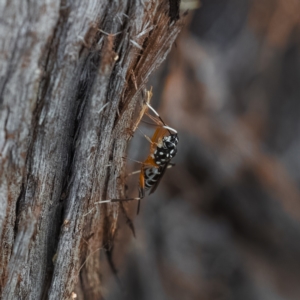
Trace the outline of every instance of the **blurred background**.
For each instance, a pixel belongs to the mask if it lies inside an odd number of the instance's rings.
[[[103,277],[105,282],[105,299],[161,300],[166,299],[185,300],[265,300],[300,299],[300,133],[300,0],[200,0],[183,2],[183,10],[190,9],[183,30],[166,62],[154,75],[147,86],[154,86],[152,103],[167,123],[178,130],[180,140],[174,168],[168,170],[155,193],[142,201],[140,214],[136,217],[136,203],[127,203],[125,207],[135,226],[136,234],[134,238],[122,215],[115,243],[113,258],[125,292],[121,291],[109,268]],[[144,160],[150,145],[137,130],[130,147],[128,157]],[[128,186],[137,194],[138,176],[129,180]],[[154,129],[141,124],[141,129],[150,135]],[[129,171],[141,168],[129,161]]]

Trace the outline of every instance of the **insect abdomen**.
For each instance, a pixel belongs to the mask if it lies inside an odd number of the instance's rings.
[[[151,188],[158,180],[160,177],[161,173],[159,168],[153,167],[151,168],[147,168],[144,170],[145,184],[145,189],[147,190]]]

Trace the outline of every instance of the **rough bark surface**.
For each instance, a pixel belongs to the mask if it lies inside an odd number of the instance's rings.
[[[69,299],[80,277],[76,290],[80,298],[101,299],[101,265],[99,255],[91,255],[102,247],[110,247],[115,233],[119,204],[95,205],[100,199],[124,197],[124,157],[127,145],[137,124],[138,114],[142,107],[142,92],[148,77],[166,57],[181,27],[179,21],[170,21],[168,1],[134,1],[124,0],[106,1],[102,0],[84,1],[53,0],[17,1],[0,1],[0,150],[0,295],[4,299]]]

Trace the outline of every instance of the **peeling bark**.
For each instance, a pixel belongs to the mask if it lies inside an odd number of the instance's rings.
[[[129,141],[137,124],[139,112],[142,108],[142,92],[149,76],[166,57],[181,27],[180,21],[170,22],[168,1],[66,1],[45,0],[26,2],[12,1],[0,4],[1,20],[0,28],[1,42],[0,61],[0,146],[1,150],[0,201],[0,292],[3,299],[70,299],[80,276],[80,282],[75,291],[87,299],[101,299],[101,265],[99,255],[92,255],[97,249],[110,246],[114,237],[120,204],[94,205],[101,199],[124,197],[124,156]]]

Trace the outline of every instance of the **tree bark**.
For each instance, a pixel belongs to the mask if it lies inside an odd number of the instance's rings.
[[[99,255],[93,255],[102,247],[109,247],[113,241],[120,204],[95,205],[100,199],[119,198],[124,197],[125,154],[127,145],[137,125],[142,107],[142,93],[149,76],[166,57],[181,27],[181,22],[169,16],[169,1],[131,1],[127,0],[104,1],[98,0],[88,1],[48,0],[18,1],[0,2],[0,47],[0,147],[1,151],[0,162],[1,167],[0,180],[0,294],[3,299],[70,299],[73,291],[85,299],[101,299],[101,264]],[[80,276],[80,284],[76,285]]]

